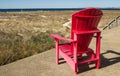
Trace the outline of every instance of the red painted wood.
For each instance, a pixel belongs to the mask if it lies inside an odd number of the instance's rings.
[[[100,67],[100,37],[101,33],[97,33],[96,46],[96,58],[98,58],[98,61],[96,63],[96,68],[99,69]]]
[[[62,37],[60,35],[54,34],[50,34],[50,36],[56,39],[67,41],[72,42],[77,42],[75,40]]]
[[[74,71],[75,64],[72,58],[68,56],[65,52],[61,51],[60,52],[61,56],[63,57],[68,64],[70,67],[71,65],[71,67]]]
[[[101,10],[94,8],[88,8],[83,10],[82,10],[74,13],[72,16],[71,34],[71,38],[69,39],[65,38],[55,34],[51,34],[51,37],[55,38],[56,42],[56,63],[58,63],[59,57],[59,53],[70,66],[73,70],[75,74],[78,72],[77,68],[79,64],[82,64],[90,62],[95,62],[96,64],[96,68],[99,68],[100,66],[100,44],[101,34],[100,36],[101,31],[97,29],[98,24],[103,14]],[[96,38],[96,50],[95,54],[94,52],[90,47],[89,49],[89,45],[93,37]],[[70,42],[68,45],[68,43],[66,44],[59,44],[59,41],[57,40],[62,40]],[[86,60],[82,60],[83,56],[81,55],[86,54],[88,55]],[[80,58],[81,60],[78,59]]]
[[[101,11],[93,8],[89,8],[91,9],[85,9],[72,15],[73,19],[72,30],[71,29],[72,33],[74,33],[73,29],[74,30],[79,31],[83,31],[96,30],[97,28],[98,23],[102,15],[102,13]],[[88,47],[92,38],[93,34],[88,34],[86,35],[80,35],[77,37],[77,41],[79,42],[77,46],[79,46],[78,49],[85,50],[87,50]],[[74,39],[74,38],[73,34],[71,35],[73,39]],[[99,13],[100,11],[101,13]]]
[[[73,33],[78,34],[91,34],[96,33],[100,33],[101,31],[97,29],[98,30],[92,30],[88,31],[90,30],[86,31],[81,31],[73,30]]]
[[[58,59],[59,61],[59,47],[58,49],[59,45],[58,47],[59,43],[58,39],[55,39],[55,44],[56,42],[55,46],[56,52],[56,64],[60,63],[59,62]]]

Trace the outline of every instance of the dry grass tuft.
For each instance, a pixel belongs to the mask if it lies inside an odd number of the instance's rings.
[[[25,41],[24,40],[22,37],[15,34],[10,33],[6,33],[0,32],[1,37],[0,42],[0,65],[2,65],[18,60],[32,55],[37,54],[49,49],[53,48],[54,44],[53,43],[53,38],[52,40],[49,36],[49,33],[48,32],[44,33],[41,32],[36,35],[37,36],[32,36],[29,40]]]

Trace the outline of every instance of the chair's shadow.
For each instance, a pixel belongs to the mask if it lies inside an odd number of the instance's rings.
[[[100,56],[101,60],[101,67],[99,68],[103,68],[114,64],[120,62],[120,52],[118,52],[111,50],[107,50],[107,51],[103,53],[102,52]],[[77,73],[79,73],[83,72],[88,71],[95,68],[95,66],[93,67],[89,67],[89,65],[87,64],[82,64],[84,65],[79,65],[78,68],[79,72]],[[109,54],[113,54],[117,56],[118,57],[112,57],[114,58],[108,57],[108,58],[104,56]]]
[[[111,50],[107,50],[106,52],[101,54],[101,68],[103,68],[114,64],[120,62],[120,52],[118,52]],[[109,53],[114,54],[118,57],[107,58],[106,59],[104,55],[109,54],[111,54]]]
[[[102,52],[100,56],[101,58],[101,67],[99,68],[103,68],[114,64],[120,62],[120,52],[118,52],[111,50],[107,50],[107,51],[103,53]],[[92,63],[90,64],[83,64],[78,66],[78,71],[79,69],[78,73],[80,73],[91,70],[91,69],[95,69],[95,65],[92,67],[88,66],[91,65],[92,65]],[[112,57],[114,58],[109,57],[108,58],[104,56],[106,55],[109,55],[110,54],[114,54],[118,57]],[[64,61],[59,64],[65,63],[65,61]]]

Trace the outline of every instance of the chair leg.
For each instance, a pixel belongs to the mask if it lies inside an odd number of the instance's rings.
[[[75,64],[74,71],[74,72],[76,75],[78,71],[77,68],[77,64]]]
[[[100,59],[98,59],[96,63],[96,69],[99,69],[100,67]]]
[[[99,69],[100,67],[100,44],[101,36],[100,38],[101,33],[97,33],[97,37],[96,44],[96,58],[98,59],[96,63],[96,68]]]
[[[56,53],[56,64],[60,63],[59,62],[59,50],[58,43],[59,43],[57,39],[56,38],[56,43],[55,47]]]
[[[56,64],[60,63],[59,62],[59,54],[57,50],[56,51]]]

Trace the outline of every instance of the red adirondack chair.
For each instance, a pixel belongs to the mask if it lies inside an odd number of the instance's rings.
[[[77,12],[72,15],[72,23],[71,34],[71,38],[69,39],[65,38],[55,34],[51,34],[51,38],[52,36],[55,40],[56,44],[55,43],[56,57],[56,64],[60,63],[59,62],[59,53],[63,58],[70,66],[73,70],[75,74],[79,71],[78,70],[77,68],[79,64],[82,64],[90,62],[95,62],[96,64],[96,68],[99,68],[100,66],[100,43],[101,35],[101,31],[97,29],[97,26],[103,14],[101,10],[94,8],[88,8]],[[93,37],[96,38],[96,49],[95,51],[90,48],[89,49],[89,45]],[[59,40],[67,41],[71,43],[59,44]],[[83,54],[86,54],[87,55],[87,59],[84,60],[83,58]]]

